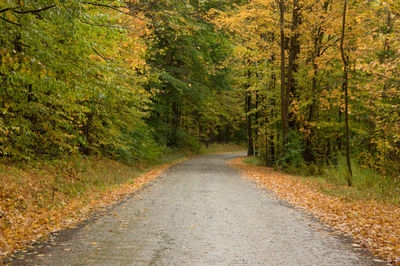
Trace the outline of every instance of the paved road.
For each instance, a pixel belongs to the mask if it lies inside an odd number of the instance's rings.
[[[364,252],[356,251],[349,241],[337,236],[330,235],[322,224],[306,214],[276,199],[266,191],[258,190],[253,183],[241,178],[235,171],[227,166],[227,161],[238,155],[209,155],[195,158],[173,167],[164,174],[153,184],[99,217],[74,230],[61,233],[54,241],[47,244],[26,260],[16,264],[71,265],[229,265],[235,264],[244,265],[370,265],[375,263]]]

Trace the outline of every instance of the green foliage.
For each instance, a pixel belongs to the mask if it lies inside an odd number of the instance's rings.
[[[214,26],[200,17],[191,15],[198,12],[203,13],[207,8],[204,4],[196,3],[183,7],[177,1],[171,4],[149,2],[149,8],[155,5],[160,9],[167,10],[181,10],[177,13],[169,11],[170,16],[166,17],[158,12],[148,17],[153,20],[154,34],[149,49],[148,64],[156,67],[157,81],[150,81],[147,87],[156,87],[158,92],[151,99],[149,106],[152,110],[151,115],[147,120],[148,125],[155,129],[155,139],[164,145],[198,152],[201,142],[210,143],[220,139],[222,129],[229,128],[228,133],[224,140],[231,140],[236,132],[239,131],[239,125],[242,114],[240,99],[230,84],[231,70],[223,64],[232,52],[231,44],[223,33],[215,31]]]
[[[291,130],[288,135],[288,141],[285,147],[285,152],[282,156],[278,158],[277,163],[278,165],[283,166],[283,168],[290,172],[296,172],[304,166],[304,161],[303,157],[304,147],[302,135],[295,131]]]
[[[177,1],[99,1],[87,3],[80,1],[8,1],[1,14],[0,26],[3,33],[0,37],[0,157],[26,160],[44,157],[55,158],[68,154],[102,155],[129,162],[137,160],[153,161],[167,150],[167,146],[198,151],[199,141],[208,141],[209,135],[216,134],[213,128],[233,125],[232,136],[238,128],[235,124],[236,118],[222,103],[227,99],[236,100],[229,83],[229,69],[221,65],[231,52],[230,44],[225,35],[215,31],[212,25],[197,15],[216,5],[196,2],[192,5]],[[221,7],[225,5],[214,3]]]

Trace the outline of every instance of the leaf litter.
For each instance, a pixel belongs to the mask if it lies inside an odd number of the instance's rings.
[[[161,174],[170,167],[185,160],[185,158],[171,163],[166,163],[155,168],[118,186],[110,186],[103,190],[99,190],[89,191],[84,201],[81,197],[69,198],[65,198],[58,207],[48,206],[29,206],[29,201],[21,196],[18,201],[28,206],[23,207],[6,205],[6,202],[0,202],[0,265],[2,260],[12,253],[18,250],[24,250],[36,241],[47,237],[53,232],[68,228],[74,227],[95,212],[103,208],[114,204],[142,188]],[[32,186],[31,191],[32,195],[38,189]],[[0,198],[7,198],[6,195],[2,195],[0,189]],[[26,188],[29,184],[22,187],[25,184],[21,184],[21,190]]]
[[[396,265],[400,265],[400,207],[394,205],[381,203],[374,200],[364,201],[354,201],[350,202],[340,198],[324,194],[315,186],[310,185],[303,182],[302,178],[280,172],[267,167],[262,166],[248,165],[243,162],[244,156],[231,160],[230,165],[241,172],[245,178],[253,180],[261,187],[266,188],[279,198],[287,201],[293,205],[307,210],[322,221],[330,226],[346,235],[351,236],[356,243],[352,247],[363,247],[368,249],[377,255]]]

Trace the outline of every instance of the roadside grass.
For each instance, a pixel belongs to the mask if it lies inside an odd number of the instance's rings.
[[[82,158],[72,157],[64,160],[44,161],[35,161],[24,165],[9,163],[0,165],[0,193],[2,200],[2,204],[1,208],[4,210],[17,208],[19,212],[31,208],[40,208],[44,207],[53,208],[58,206],[64,201],[73,198],[79,198],[84,199],[87,193],[96,190],[100,191],[105,190],[108,186],[117,185],[125,182],[133,177],[145,167],[140,164],[129,166],[109,159],[89,158]]]
[[[337,164],[326,167],[315,172],[315,166],[303,166],[302,168],[290,169],[289,173],[294,174],[302,179],[303,183],[316,188],[324,194],[340,198],[349,201],[364,201],[375,200],[379,202],[396,205],[400,204],[400,180],[392,177],[386,177],[378,174],[371,170],[360,166],[353,162],[352,165],[353,174],[351,187],[347,186],[346,176],[347,168],[344,158],[340,158]],[[264,162],[255,156],[243,158],[243,162],[249,165],[260,166],[264,166]],[[311,174],[317,172],[319,174]]]
[[[186,153],[178,153],[174,154],[167,154],[156,161],[148,162],[139,162],[127,164],[104,158],[90,157],[72,157],[55,160],[40,160],[22,163],[0,162],[0,265],[3,257],[16,249],[23,248],[26,244],[50,233],[73,225],[83,219],[93,211],[112,203],[138,189],[153,179],[157,174],[146,175],[155,171],[161,173],[158,169],[165,169],[170,165],[186,157]]]
[[[263,166],[264,165],[261,161],[257,156],[250,156],[243,159],[244,164],[245,163],[251,165],[259,166]]]
[[[214,153],[236,152],[242,152],[246,150],[246,147],[243,145],[231,143],[212,143],[214,144],[209,144],[207,148],[205,145],[203,145],[201,146],[199,154]]]
[[[397,205],[395,204],[400,204],[400,181],[399,177],[391,177],[380,175],[370,169],[362,167],[352,162],[353,177],[352,175],[352,186],[348,188],[346,181],[346,164],[344,158],[341,158],[336,166],[331,166],[325,169],[325,174],[321,177],[334,186],[331,186],[331,189],[326,190],[325,193],[351,200],[369,200],[373,199],[377,201]]]

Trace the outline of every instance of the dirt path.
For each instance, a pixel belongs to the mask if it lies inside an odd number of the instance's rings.
[[[232,169],[227,166],[227,162],[238,155],[209,155],[195,158],[173,167],[161,176],[155,183],[109,211],[76,229],[62,232],[46,244],[15,264],[78,265],[218,265],[236,264],[257,265],[370,265],[375,264],[366,251],[355,250],[350,241],[342,237],[333,235],[319,222],[305,214],[276,199],[266,191],[257,190],[255,185],[243,179]]]

